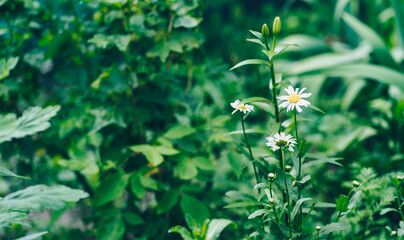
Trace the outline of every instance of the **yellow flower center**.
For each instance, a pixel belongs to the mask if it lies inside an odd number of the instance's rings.
[[[292,94],[288,97],[288,101],[292,103],[296,103],[301,100],[301,97],[297,94],[294,93]]]
[[[237,107],[237,109],[244,110],[246,110],[246,107],[242,105],[241,105]]]
[[[277,146],[282,148],[283,147],[288,145],[288,142],[284,140],[279,140],[274,144]]]

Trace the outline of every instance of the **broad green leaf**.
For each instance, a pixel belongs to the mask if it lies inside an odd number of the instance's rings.
[[[152,190],[157,191],[159,190],[159,186],[158,182],[151,178],[150,177],[140,176],[140,182],[144,187]]]
[[[169,211],[172,207],[176,205],[178,201],[180,194],[179,196],[179,191],[175,189],[174,189],[167,191],[163,196],[163,197],[159,203],[157,209],[157,214],[161,214]]]
[[[217,169],[217,167],[213,164],[211,160],[210,160],[206,157],[201,156],[197,156],[197,157],[192,158],[193,163],[200,169],[208,171],[212,171]]]
[[[336,205],[336,210],[338,210],[340,212],[346,212],[348,211],[349,197],[345,196],[346,195],[341,194],[338,199]]]
[[[97,239],[102,240],[115,240],[122,239],[123,236],[125,232],[125,225],[120,215],[117,215],[110,218],[106,219],[102,225],[97,231]]]
[[[346,223],[332,223],[325,226],[320,230],[319,237],[321,237],[329,234],[334,232],[341,231],[345,231],[351,229],[351,225]]]
[[[57,210],[61,209],[65,207],[67,202],[77,202],[81,199],[89,197],[87,193],[81,190],[77,190],[61,185],[55,186],[35,185],[13,193],[8,194],[4,198],[0,200],[0,205],[8,208],[21,209],[30,209],[36,211],[41,211],[45,209],[53,210]]]
[[[298,212],[298,211],[300,207],[305,201],[312,200],[312,198],[302,198],[298,200],[295,205],[292,211],[291,216],[291,220],[293,220]]]
[[[275,55],[273,56],[277,56],[281,54],[287,50],[288,48],[292,46],[299,47],[299,45],[297,44],[290,44],[284,43],[286,44],[280,44],[279,47],[275,48]]]
[[[194,218],[189,214],[186,213],[185,215],[185,219],[189,228],[193,234],[193,236],[195,232],[199,232],[201,231],[200,227],[196,222]]]
[[[111,44],[116,46],[120,51],[124,52],[126,51],[131,40],[131,36],[129,35],[109,35],[107,36],[103,34],[97,34],[87,41],[90,43],[95,43],[96,47],[104,49],[111,45]]]
[[[152,148],[154,149],[158,152],[163,155],[174,155],[179,153],[179,151],[173,148],[168,147],[164,146],[156,146]]]
[[[199,25],[199,24],[202,20],[202,18],[195,18],[191,16],[187,15],[183,15],[185,16],[181,16],[175,19],[174,24],[174,28],[184,27],[187,28],[193,28]]]
[[[14,177],[28,179],[30,178],[22,176],[17,175],[14,173],[10,171],[9,170],[2,167],[0,167],[0,176],[5,176]]]
[[[261,32],[253,31],[254,30],[249,30],[250,32],[251,33],[258,39],[263,43],[264,43],[264,38]]]
[[[93,200],[93,205],[96,206],[100,206],[121,197],[128,183],[129,175],[127,174],[122,173],[118,172],[120,173],[116,173],[108,175],[107,176],[102,182],[95,193]]]
[[[156,148],[150,145],[137,145],[133,146],[128,147],[133,151],[142,153],[146,158],[153,166],[157,166],[163,162],[164,160],[163,156],[158,152]]]
[[[214,219],[209,222],[209,223],[206,235],[206,240],[214,240],[218,239],[221,233],[228,225],[234,223],[230,220],[226,219]]]
[[[186,180],[188,180],[193,178],[197,175],[198,171],[196,167],[196,165],[191,158],[187,159],[187,158],[181,161],[176,168],[177,171],[180,178]]]
[[[169,139],[180,139],[190,135],[196,132],[196,129],[186,125],[179,125],[169,129],[163,136]]]
[[[20,138],[37,133],[38,132],[43,131],[50,127],[49,119],[56,115],[60,108],[60,106],[50,106],[43,109],[39,107],[31,107],[24,111],[21,117],[17,119],[14,114],[9,114],[0,116],[0,143],[2,142],[9,141],[13,138]]]
[[[123,219],[131,225],[139,225],[145,223],[143,219],[138,215],[131,212],[124,212],[122,215]]]
[[[396,21],[397,28],[400,34],[401,43],[401,47],[404,47],[404,8],[403,8],[404,6],[401,0],[392,0],[392,6],[394,10],[395,13],[394,16],[396,20],[395,23]]]
[[[383,40],[375,31],[366,25],[350,14],[345,12],[342,17],[345,22],[363,39],[370,43],[374,50],[375,55],[379,62],[384,65],[389,66],[393,68],[399,68],[395,61],[392,57]]]
[[[143,199],[145,196],[146,191],[145,187],[141,184],[140,179],[140,177],[141,175],[137,173],[132,173],[129,179],[130,183],[130,186],[131,190],[139,199]]]
[[[208,209],[204,203],[195,198],[195,197],[184,194],[181,199],[180,205],[183,212],[185,214],[187,213],[191,215],[199,225],[202,225],[206,219],[208,219],[210,215]]]
[[[264,60],[258,59],[247,59],[249,60],[245,60],[237,64],[233,67],[230,70],[230,71],[240,67],[242,66],[256,64],[270,66],[270,63]]]
[[[173,226],[175,227],[171,227],[168,231],[170,233],[176,233],[180,234],[183,239],[184,240],[194,240],[194,239],[189,231],[189,230],[182,226]]]
[[[31,234],[27,236],[16,239],[14,240],[31,240],[36,239],[48,233],[47,231],[43,231],[45,232],[34,233],[36,234]]]
[[[5,78],[9,76],[11,70],[13,70],[17,64],[19,60],[19,57],[13,57],[6,60],[7,59],[0,59],[0,80]],[[0,1],[0,6],[2,5]]]
[[[259,209],[255,211],[248,216],[248,219],[252,219],[262,215],[268,212],[268,210],[264,209]]]

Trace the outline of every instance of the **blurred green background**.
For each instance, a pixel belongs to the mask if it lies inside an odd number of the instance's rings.
[[[248,239],[258,222],[247,219],[252,208],[222,208],[227,204],[255,198],[253,173],[248,161],[234,139],[240,139],[241,135],[230,132],[242,129],[239,119],[231,114],[230,102],[254,96],[269,97],[269,70],[263,67],[249,66],[229,72],[232,66],[247,58],[265,58],[264,54],[252,43],[245,40],[252,36],[249,30],[261,31],[262,24],[267,23],[271,28],[274,17],[280,16],[283,24],[278,43],[296,43],[300,47],[291,47],[276,60],[276,71],[283,74],[282,81],[307,88],[312,94],[311,103],[326,112],[306,111],[301,116],[300,132],[309,142],[309,152],[338,158],[343,167],[326,164],[313,165],[304,170],[313,176],[307,193],[322,202],[335,203],[339,193],[348,192],[352,179],[365,182],[360,204],[342,220],[352,225],[352,229],[339,235],[351,239],[388,239],[391,229],[399,229],[400,215],[394,212],[380,215],[381,210],[395,203],[394,189],[387,177],[403,169],[404,159],[404,2],[400,0],[308,0],[262,1],[225,0],[215,1],[181,0],[0,0],[0,54],[0,109],[3,114],[11,112],[19,115],[30,106],[60,105],[61,109],[48,131],[30,137],[1,144],[1,165],[32,180],[0,178],[1,195],[35,184],[63,184],[86,191],[90,197],[64,210],[30,214],[31,228],[14,225],[1,230],[1,239],[14,239],[28,232],[49,231],[42,239],[179,239],[179,235],[167,231],[172,226],[185,224],[185,213],[190,214],[200,225],[207,219],[224,218],[235,223],[224,230],[220,239]],[[271,114],[258,109],[248,117],[247,128],[263,130],[251,136],[254,154],[260,157],[262,178],[275,167],[273,157],[264,143],[270,132]],[[308,226],[325,225],[335,217],[334,208],[317,208],[316,215],[307,222]],[[291,120],[283,113],[281,121]],[[369,225],[363,230],[364,221]]]

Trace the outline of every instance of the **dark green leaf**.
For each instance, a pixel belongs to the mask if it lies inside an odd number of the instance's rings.
[[[346,196],[341,194],[338,199],[337,201],[336,208],[339,212],[344,212],[348,211],[349,197]]]
[[[158,205],[157,210],[157,214],[161,214],[169,211],[172,207],[176,205],[178,201],[180,194],[179,196],[179,191],[175,189],[173,189],[166,192],[161,200]]]
[[[97,189],[94,196],[93,201],[94,206],[100,206],[121,197],[128,183],[129,176],[128,174],[120,173],[115,173],[109,175],[105,178]]]
[[[181,199],[181,208],[184,214],[188,213],[189,214],[193,217],[198,224],[201,225],[203,224],[205,220],[209,218],[209,211],[205,204],[194,197],[187,195],[184,194]]]

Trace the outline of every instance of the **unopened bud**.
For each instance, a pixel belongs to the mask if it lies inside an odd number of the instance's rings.
[[[402,175],[398,176],[397,175],[397,179],[401,181],[402,180],[404,179],[404,176]]]
[[[357,181],[355,180],[352,182],[353,186],[357,187],[361,184]]]
[[[290,170],[293,168],[289,165],[287,165],[286,164],[285,169],[289,171]]]
[[[398,232],[394,230],[391,232],[391,236],[395,236],[397,233]]]
[[[297,181],[293,181],[292,183],[292,187],[295,187],[297,185]]]
[[[318,231],[320,231],[322,229],[321,226],[317,226],[314,228]]]
[[[278,35],[281,29],[281,21],[279,17],[277,17],[279,16],[275,17],[273,24],[273,32],[274,36]]]
[[[269,198],[269,202],[272,203],[274,203],[275,202],[273,198]]]
[[[263,23],[262,30],[262,35],[263,35],[265,39],[269,38],[269,29],[266,23],[264,25]]]
[[[272,180],[276,178],[276,175],[273,173],[269,173],[268,175],[268,179]]]

